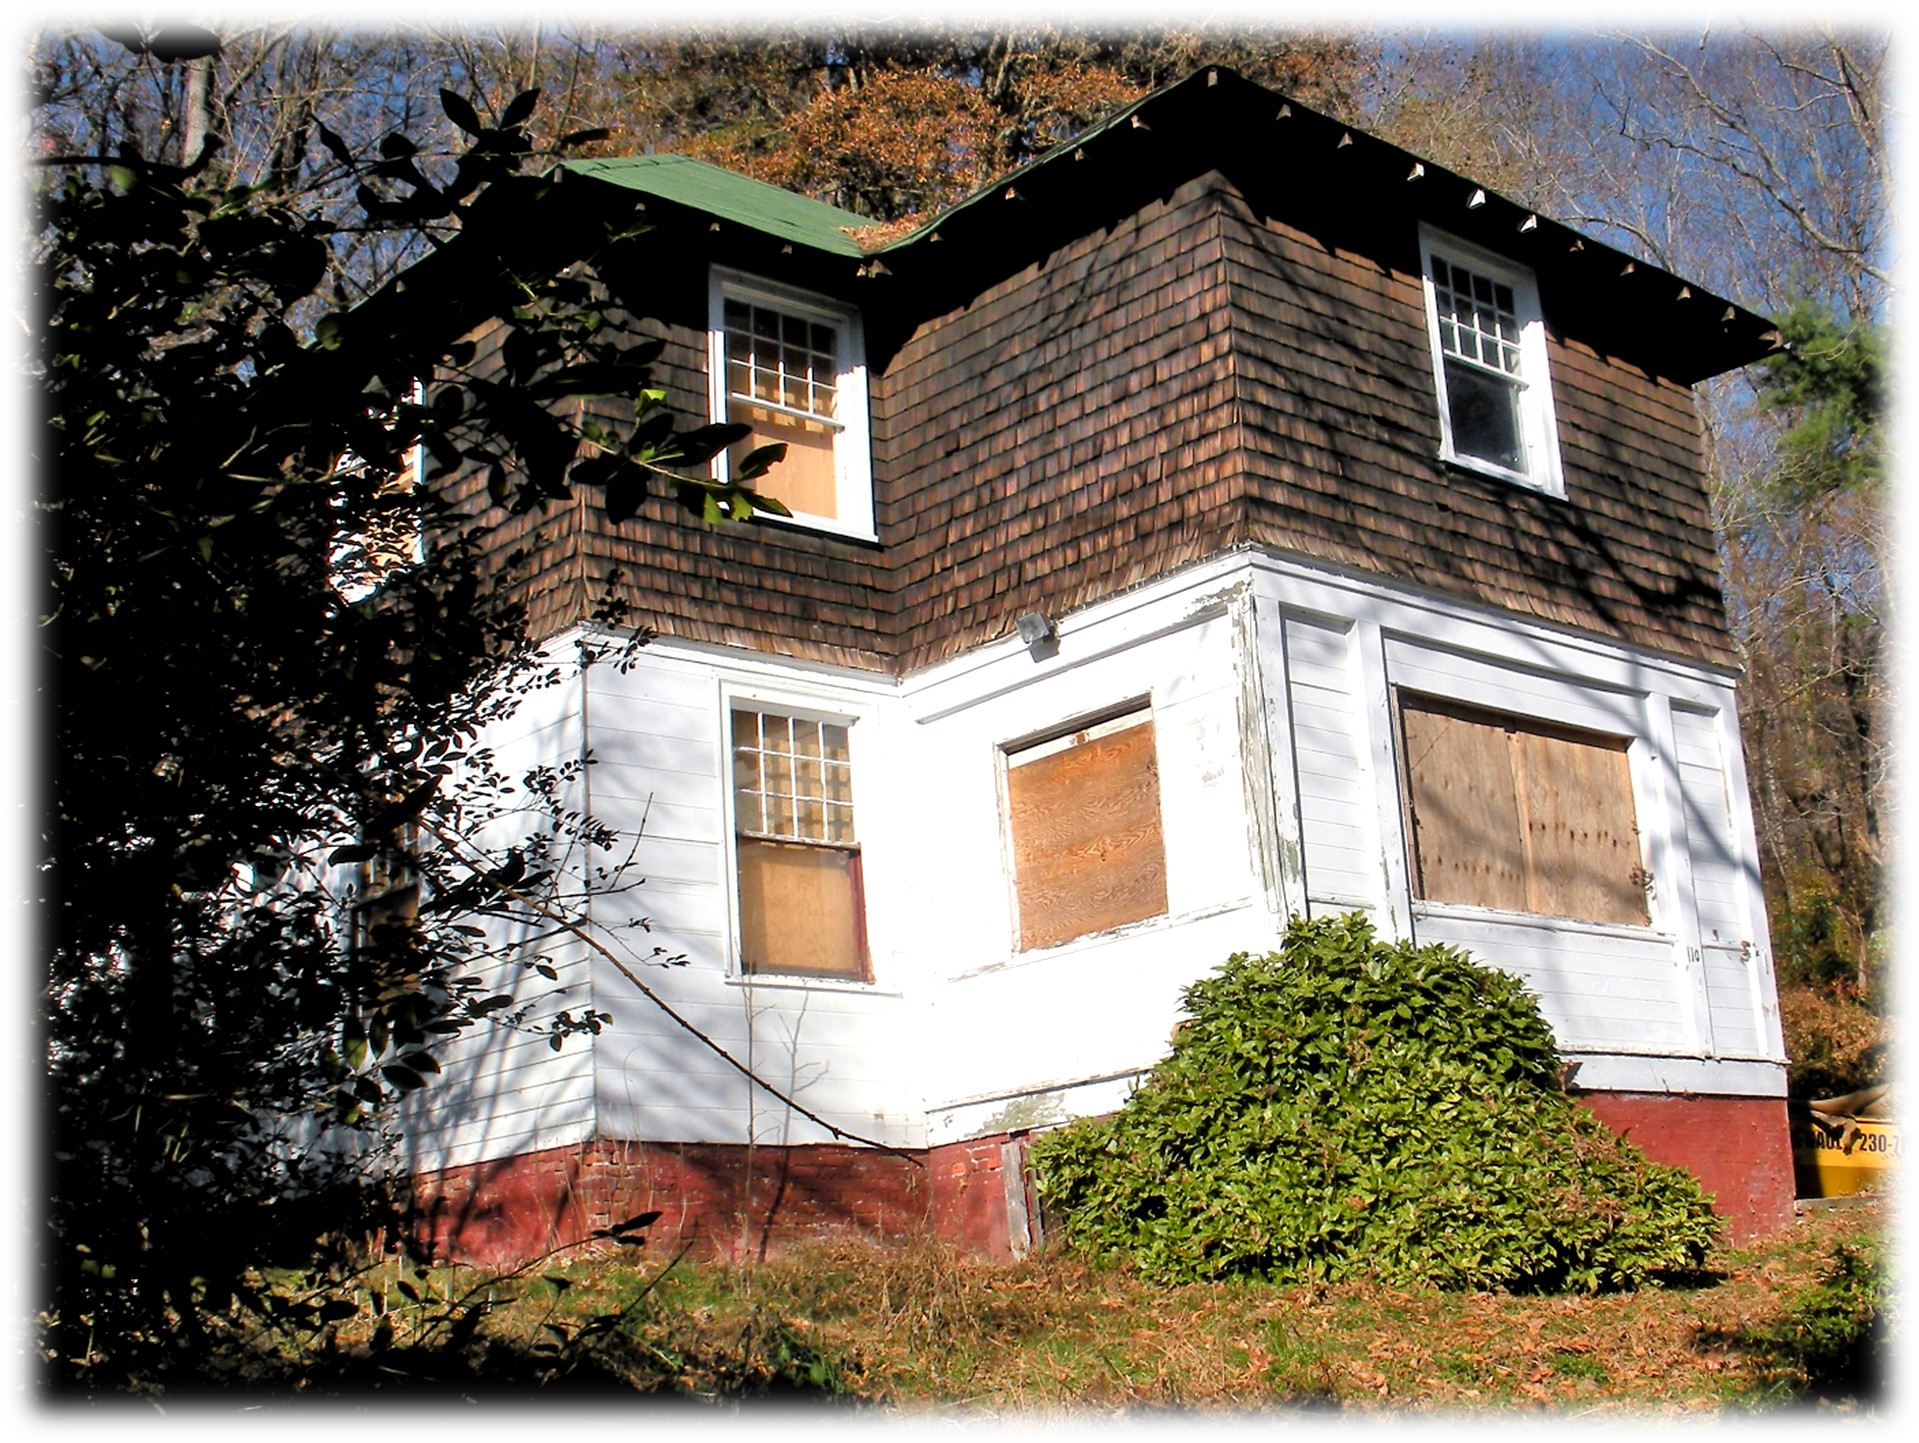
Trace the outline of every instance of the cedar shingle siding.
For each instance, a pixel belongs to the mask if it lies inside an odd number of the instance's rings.
[[[635,619],[662,633],[880,670],[912,670],[1008,632],[1021,611],[1065,612],[1239,544],[1263,545],[1709,663],[1732,665],[1704,484],[1702,441],[1690,391],[1561,333],[1567,308],[1587,326],[1590,296],[1557,304],[1549,276],[1540,282],[1567,496],[1562,500],[1443,464],[1413,217],[1371,212],[1310,234],[1276,183],[1253,197],[1217,169],[1185,181],[1027,265],[1014,253],[961,304],[917,324],[912,279],[838,283],[840,298],[867,306],[874,480],[879,547],[772,524],[709,528],[681,514],[664,490],[615,532],[590,500],[502,527],[489,541],[498,554],[529,544],[533,626],[546,633],[584,616],[617,567]],[[631,275],[609,266],[609,288],[663,314],[637,323],[610,301],[609,317],[668,340],[655,377],[688,422],[706,416],[704,224],[655,230]],[[726,262],[789,279],[767,248]]]
[[[1016,615],[1035,608],[1055,615],[1212,554],[1228,544],[1234,522],[1233,387],[1217,207],[1206,185],[1197,182],[985,291],[969,306],[918,328],[875,384],[875,461],[883,480],[882,534],[896,603],[898,664],[908,670],[1009,631]]]

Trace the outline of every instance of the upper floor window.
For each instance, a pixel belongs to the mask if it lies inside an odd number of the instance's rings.
[[[821,297],[715,270],[710,295],[710,394],[714,419],[751,425],[752,435],[715,460],[716,474],[725,480],[729,468],[756,447],[785,443],[786,457],[755,485],[757,491],[785,503],[797,523],[867,539],[875,538],[863,344],[858,312]]]
[[[1531,273],[1450,238],[1422,230],[1424,286],[1440,408],[1442,458],[1459,465],[1559,495],[1564,494],[1537,289]]]

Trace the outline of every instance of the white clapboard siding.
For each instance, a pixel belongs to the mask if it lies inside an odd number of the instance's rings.
[[[1753,938],[1745,889],[1743,860],[1740,855],[1730,809],[1717,715],[1676,705],[1672,709],[1672,721],[1702,942],[1736,949]]]
[[[1318,914],[1379,907],[1383,880],[1373,818],[1377,805],[1363,761],[1364,735],[1349,623],[1289,613],[1283,615],[1285,665],[1293,723],[1292,744],[1309,910]]]
[[[1436,942],[1461,947],[1482,963],[1516,975],[1538,996],[1542,1011],[1563,1046],[1606,1047],[1629,1051],[1685,1049],[1690,1044],[1680,1003],[1682,977],[1677,966],[1675,940],[1657,933],[1589,927],[1576,923],[1470,914],[1469,909],[1416,908],[1415,935],[1420,943]]]
[[[1672,717],[1677,762],[1715,1050],[1726,1055],[1762,1055],[1764,1051],[1760,989],[1754,971],[1762,954],[1755,946],[1746,871],[1737,838],[1727,781],[1719,713],[1675,704]]]
[[[913,828],[924,863],[914,914],[897,931],[935,960],[912,1067],[922,1095],[938,1116],[962,1099],[1052,1091],[1090,1077],[1149,1066],[1165,1052],[1181,989],[1238,950],[1268,947],[1273,941],[1249,808],[1240,736],[1245,670],[1235,664],[1236,629],[1227,616],[1163,604],[1160,624],[1134,601],[1129,618],[1143,635],[1095,625],[1063,632],[1059,666],[1040,670],[1023,650],[936,688],[940,710],[909,727],[918,758]],[[1166,913],[1041,948],[1019,949],[1001,788],[1006,746],[1054,733],[1143,700],[1151,708],[1167,886]]]
[[[1050,1091],[1087,1079],[1148,1068],[1167,1053],[1184,989],[1213,971],[1236,950],[1264,950],[1274,945],[1264,906],[1247,905],[1229,912],[1109,935],[1091,945],[1062,947],[1027,963],[951,980],[936,995],[917,1063],[927,1070],[926,1103],[935,1114],[973,1098]]]
[[[892,847],[884,808],[868,807],[887,759],[882,726],[866,698],[817,674],[797,677],[742,656],[718,668],[708,659],[663,648],[643,655],[627,672],[596,667],[589,676],[592,811],[624,836],[638,835],[631,890],[594,899],[595,934],[654,994],[718,1047],[806,1107],[849,1131],[899,1145],[918,1139],[918,1121],[901,1099],[900,1017],[905,1005],[884,971],[876,936],[884,905],[867,868],[867,922],[875,956],[874,984],[747,982],[732,974],[731,832],[726,809],[730,785],[729,684],[746,694],[793,698],[794,709],[833,713],[867,708],[854,724],[855,822],[866,854]],[[768,1120],[786,1110],[648,998],[605,956],[595,958],[595,1006],[612,1017],[596,1044],[599,1130],[602,1136],[734,1143],[766,1140]],[[794,1118],[794,1140],[821,1141],[830,1136],[817,1124]],[[677,967],[646,966],[654,949],[686,961]]]
[[[1760,1032],[1750,961],[1738,951],[1714,946],[1703,947],[1707,997],[1712,1021],[1715,1051],[1722,1055],[1747,1056],[1765,1055]]]
[[[533,943],[520,957],[534,956],[555,970],[558,979],[545,979],[517,960],[496,961],[481,972],[489,992],[512,994],[515,1004],[453,1038],[439,1052],[442,1071],[404,1109],[409,1164],[425,1171],[585,1140],[593,1126],[593,1057],[589,1039],[574,1038],[556,1052],[539,1032],[561,1009],[584,1010],[591,997],[590,968],[584,951],[569,938]],[[563,679],[558,685],[527,693],[513,710],[490,725],[478,741],[492,752],[492,768],[518,791],[528,770],[576,761],[584,751],[581,683],[569,644],[549,648]],[[496,847],[523,843],[536,823],[530,814],[513,810],[475,832],[476,841]],[[530,938],[535,928],[507,929],[495,921],[486,928],[498,944]],[[585,801],[584,780],[576,779],[558,800],[577,810]],[[504,1025],[508,1013],[524,1013],[519,1029]],[[551,859],[568,868],[578,859],[556,856]]]
[[[1500,660],[1435,648],[1415,638],[1390,634],[1386,640],[1386,663],[1390,682],[1396,687],[1607,734],[1631,738],[1643,735],[1647,727],[1643,694],[1629,690],[1608,688],[1578,675],[1552,674],[1538,669],[1501,664]]]
[[[460,1034],[441,1051],[442,1070],[406,1107],[408,1155],[412,1166],[426,1171],[582,1141],[592,1134],[594,1054],[588,1038],[572,1038],[557,1052],[535,1029],[549,1023],[560,1010],[585,1005],[589,968],[578,946],[547,946],[534,955],[554,969],[558,980],[547,979],[514,961],[497,964],[486,973],[490,989],[513,994],[517,1003]],[[505,1014],[523,1012],[518,1025],[510,1025]]]

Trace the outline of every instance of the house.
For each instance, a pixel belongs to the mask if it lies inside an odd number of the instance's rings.
[[[1738,733],[1735,657],[1718,578],[1694,385],[1766,355],[1778,341],[1768,321],[1218,68],[1164,88],[905,237],[868,253],[848,234],[862,219],[677,156],[578,162],[563,185],[620,189],[652,226],[635,261],[602,261],[608,320],[665,342],[655,375],[680,413],[743,420],[790,452],[765,484],[795,515],[707,528],[659,498],[616,528],[581,506],[488,521],[488,545],[528,552],[532,617],[559,655],[593,634],[592,603],[615,576],[657,637],[627,670],[601,664],[530,700],[493,741],[508,769],[589,755],[576,803],[640,839],[641,889],[593,899],[595,925],[685,957],[679,968],[633,967],[671,1017],[600,952],[567,935],[537,943],[567,1006],[611,1014],[602,1032],[565,1045],[475,1036],[417,1106],[406,1145],[433,1236],[466,1257],[517,1258],[647,1210],[659,1240],[744,1255],[833,1226],[896,1236],[923,1227],[990,1256],[1020,1255],[1039,1229],[1022,1157],[1032,1130],[1116,1107],[1166,1049],[1182,989],[1235,951],[1274,947],[1289,916],[1361,910],[1385,936],[1458,944],[1536,991],[1588,1105],[1657,1158],[1693,1168],[1743,1237],[1790,1219],[1784,1056]]]

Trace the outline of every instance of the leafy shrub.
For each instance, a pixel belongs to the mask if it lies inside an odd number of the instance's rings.
[[[1237,956],[1189,990],[1172,1054],[1115,1116],[1080,1121],[1034,1141],[1039,1187],[1073,1243],[1095,1254],[1131,1259],[1147,1275],[1170,1282],[1246,1275],[1283,1281],[1336,1280],[1357,1274],[1457,1288],[1590,1291],[1635,1286],[1658,1272],[1699,1268],[1720,1226],[1690,1174],[1651,1163],[1562,1091],[1553,1036],[1522,984],[1447,947],[1387,945],[1358,916],[1292,923],[1279,954]]]
[[[1820,989],[1783,984],[1779,991],[1779,1003],[1788,1057],[1788,1085],[1791,1096],[1813,1098],[1838,1096],[1888,1080],[1887,1046],[1889,1029],[1886,1020],[1859,1003]]]
[[[1740,1343],[1760,1357],[1762,1385],[1768,1400],[1803,1399],[1833,1402],[1875,1399],[1883,1389],[1889,1358],[1889,1326],[1892,1298],[1880,1245],[1876,1241],[1862,1244],[1840,1243],[1828,1258],[1817,1281],[1800,1294],[1785,1317],[1772,1325],[1749,1330]]]

